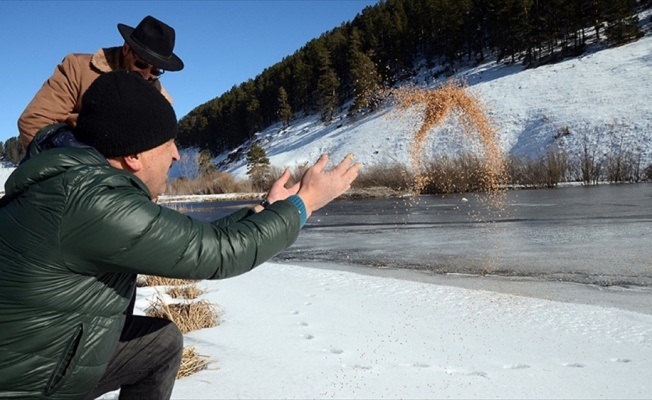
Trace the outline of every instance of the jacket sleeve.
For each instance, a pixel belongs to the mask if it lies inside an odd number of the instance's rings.
[[[51,124],[65,122],[73,111],[81,95],[81,67],[76,56],[71,54],[65,57],[61,63],[57,65],[53,74],[42,86],[18,119],[18,126],[21,142],[25,148],[41,128]]]
[[[297,238],[300,228],[300,215],[296,206],[289,201],[276,202],[260,213],[236,212],[247,216],[243,218],[225,217],[228,223],[209,223],[200,221],[152,202],[142,193],[133,188],[103,188],[98,192],[76,197],[69,204],[61,225],[61,246],[68,268],[82,274],[121,272],[155,275],[187,279],[222,279],[242,274],[261,264],[291,245]]]

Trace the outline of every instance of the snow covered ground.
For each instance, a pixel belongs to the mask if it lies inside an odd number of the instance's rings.
[[[177,381],[172,399],[398,399],[473,398],[546,399],[649,398],[652,391],[652,315],[596,306],[546,300],[501,293],[335,270],[267,263],[252,272],[229,280],[199,283],[207,291],[201,298],[217,304],[224,312],[218,326],[186,334],[186,342],[211,360],[208,369]],[[139,289],[138,309],[150,306],[156,289]],[[103,398],[117,398],[114,392]]]

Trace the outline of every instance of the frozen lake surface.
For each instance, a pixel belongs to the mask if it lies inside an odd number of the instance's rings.
[[[564,301],[609,305],[652,314],[652,184],[627,184],[510,191],[499,201],[472,194],[422,197],[407,199],[337,200],[311,217],[293,246],[277,256],[275,261],[326,268],[347,268],[362,273],[387,275],[406,279],[497,291]],[[218,202],[214,203],[188,203],[183,206],[188,214],[204,220],[214,219],[240,206],[245,202]]]

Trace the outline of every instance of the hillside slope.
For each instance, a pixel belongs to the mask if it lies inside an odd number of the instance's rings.
[[[614,151],[625,150],[639,156],[644,166],[652,163],[652,104],[649,100],[652,86],[652,36],[646,36],[636,42],[615,48],[594,52],[581,57],[534,69],[490,63],[459,72],[452,79],[468,84],[466,91],[483,105],[497,132],[497,143],[505,154],[538,157],[550,150],[561,149],[575,156],[586,149],[598,155],[606,155]],[[331,124],[324,126],[316,115],[294,120],[290,127],[283,129],[278,123],[256,134],[254,140],[265,149],[273,166],[288,167],[314,161],[322,153],[328,153],[337,161],[351,151],[359,162],[370,165],[400,162],[408,165],[413,135],[423,119],[418,112],[398,114],[395,106],[388,106],[377,112],[351,119],[342,114]],[[457,118],[451,116],[431,131],[424,149],[424,158],[465,149],[477,149],[477,143],[461,134]],[[246,151],[245,147],[222,154],[213,161],[221,168],[244,178],[246,172]],[[431,80],[425,88],[433,88],[442,84]],[[427,74],[421,74],[421,81],[427,81]]]

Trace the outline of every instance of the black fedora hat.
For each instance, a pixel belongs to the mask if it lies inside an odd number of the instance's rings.
[[[183,61],[176,55],[173,52],[175,41],[175,32],[173,28],[151,16],[146,16],[136,27],[135,29],[124,24],[118,24],[118,30],[124,39],[134,51],[139,56],[150,64],[161,69],[171,71],[179,71],[183,69],[184,65]]]

